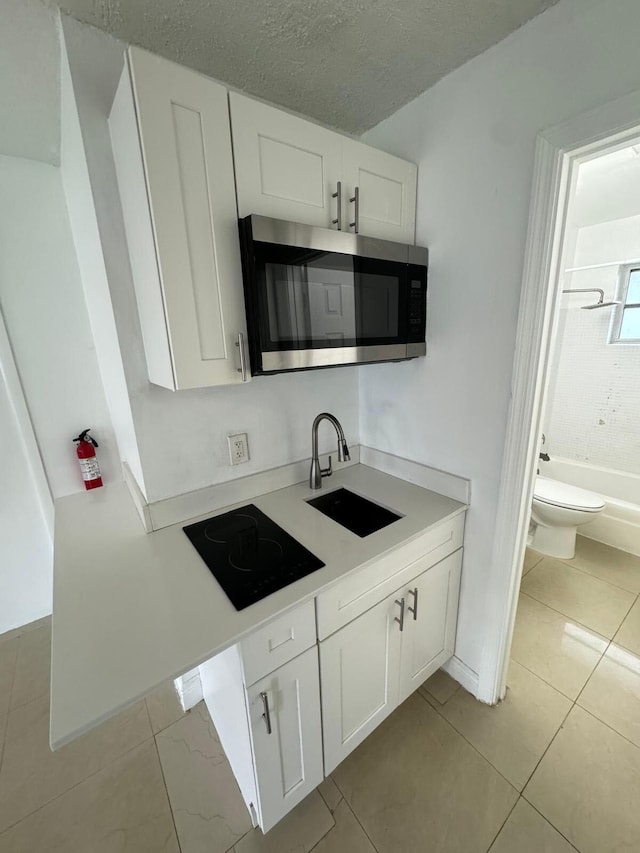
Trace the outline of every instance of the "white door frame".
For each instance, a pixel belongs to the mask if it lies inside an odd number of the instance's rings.
[[[549,364],[555,308],[559,297],[560,257],[571,180],[577,164],[612,148],[629,144],[640,136],[640,91],[610,102],[540,134],[536,144],[532,192],[512,381],[510,410],[507,428],[493,551],[486,603],[487,625],[478,682],[478,699],[493,705],[505,695],[507,670],[513,633],[536,469],[542,422],[542,404]]]

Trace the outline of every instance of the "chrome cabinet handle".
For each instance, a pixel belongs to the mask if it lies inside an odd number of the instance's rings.
[[[337,202],[336,219],[331,220],[331,224],[337,225],[337,230],[342,230],[342,182],[338,180],[336,187],[336,192],[332,194],[332,198],[336,198]]]
[[[356,186],[354,192],[354,196],[349,199],[349,201],[354,203],[354,221],[349,223],[350,227],[353,227],[356,234],[359,232],[359,188],[360,187]]]
[[[405,602],[404,597],[400,600],[395,600],[395,604],[400,607],[400,617],[395,617],[394,621],[398,622],[400,627],[400,632],[402,632],[404,627]]]
[[[414,607],[408,607],[408,611],[413,614],[413,620],[417,622],[418,614],[418,589],[417,587],[409,591],[409,595],[414,595]]]
[[[244,344],[244,334],[239,331],[235,345],[239,350],[240,366],[236,371],[242,374],[242,382],[247,382],[247,369]]]
[[[266,730],[268,735],[272,735],[272,727],[267,693],[262,691],[259,695],[262,701],[264,710],[262,716],[265,721],[266,725]]]

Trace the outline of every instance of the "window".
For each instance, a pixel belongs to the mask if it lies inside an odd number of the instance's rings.
[[[640,344],[640,264],[621,266],[620,271],[617,300],[621,303],[617,308],[613,320],[612,332],[610,340],[613,343]]]

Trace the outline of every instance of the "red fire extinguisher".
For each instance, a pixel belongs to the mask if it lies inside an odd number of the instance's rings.
[[[88,435],[90,429],[86,429],[80,433],[80,435],[72,440],[78,443],[76,450],[82,476],[86,491],[103,486],[100,468],[96,456],[95,449],[98,445],[94,438]]]

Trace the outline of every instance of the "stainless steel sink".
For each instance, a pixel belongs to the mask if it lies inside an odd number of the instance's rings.
[[[358,536],[363,538],[397,521],[402,516],[383,507],[344,488],[340,488],[334,491],[323,494],[318,497],[308,500],[307,503]]]

